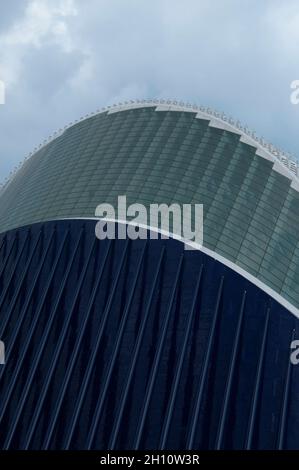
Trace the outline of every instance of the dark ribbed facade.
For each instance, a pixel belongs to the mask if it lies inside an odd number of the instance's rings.
[[[32,157],[0,195],[0,339],[6,343],[6,365],[0,367],[0,449],[299,449],[299,368],[290,363],[290,343],[298,334],[297,291],[292,289],[299,269],[297,261],[298,237],[294,230],[298,193],[291,177],[276,170],[272,162],[257,155],[255,149],[227,130],[221,130],[187,112],[156,110],[150,107],[96,116],[72,128]],[[98,202],[113,202],[117,194],[127,194],[131,202],[202,203],[207,206],[204,228],[205,243],[203,251],[188,251],[178,240],[98,240],[95,235],[95,220],[90,220]],[[75,197],[72,208],[65,198],[62,182]],[[172,167],[167,167],[168,145],[173,149]],[[271,198],[279,190],[284,196],[283,201]],[[119,164],[118,160],[136,163],[130,168]],[[112,145],[117,129],[122,142]],[[261,218],[264,212],[264,228],[257,223]]]
[[[123,241],[97,241],[94,236],[94,222],[66,222],[39,224],[10,232],[1,238],[1,335],[7,343],[7,365],[1,369],[1,410],[1,448],[104,449],[267,448],[295,448],[299,446],[297,430],[299,415],[297,368],[290,368],[289,344],[299,322],[271,298],[237,274],[202,253],[185,251],[181,243],[173,240]]]

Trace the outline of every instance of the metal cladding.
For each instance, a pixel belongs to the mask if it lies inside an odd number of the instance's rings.
[[[296,308],[299,316],[299,242],[298,227],[299,205],[299,183],[296,167],[274,150],[263,146],[241,127],[195,108],[168,104],[157,104],[150,102],[113,108],[86,118],[62,131],[59,135],[31,156],[0,193],[0,232],[38,222],[65,218],[94,217],[97,204],[112,203],[115,207],[118,195],[127,195],[128,204],[139,202],[147,206],[151,203],[199,203],[204,205],[204,246],[250,274]]]
[[[252,449],[299,448],[298,427],[299,413],[298,398],[299,370],[289,364],[289,345],[298,327],[299,320],[261,290],[232,270],[201,252],[185,251],[183,244],[175,240],[97,240],[94,235],[95,221],[65,221],[38,224],[8,232],[0,238],[0,267],[1,279],[0,314],[0,336],[6,343],[6,365],[0,368],[0,448],[6,449]]]
[[[141,102],[104,110],[63,129],[31,156],[0,190],[0,449],[170,449],[299,449],[299,369],[290,360],[292,341],[298,337],[299,307],[299,185],[297,164],[225,117],[200,108],[169,103]],[[100,203],[109,203],[116,207],[118,196],[126,195],[128,204],[204,204],[204,242],[201,251],[186,251],[182,242],[174,239],[98,240],[95,234],[95,210]]]

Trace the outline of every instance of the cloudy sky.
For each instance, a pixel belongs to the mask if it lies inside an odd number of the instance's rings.
[[[6,105],[0,105],[0,182],[19,161],[54,131],[84,114],[103,106],[124,100],[141,98],[172,98],[213,107],[230,115],[246,124],[267,140],[299,157],[299,107],[290,103],[290,83],[299,78],[299,0],[183,0],[10,0],[0,4],[0,78],[6,85]]]

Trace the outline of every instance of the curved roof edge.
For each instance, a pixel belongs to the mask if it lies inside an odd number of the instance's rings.
[[[135,226],[137,225],[141,228],[164,235],[170,238],[172,238],[184,244],[187,250],[196,250],[201,251],[220,263],[229,268],[241,276],[260,289],[285,308],[299,320],[299,309],[276,291],[235,263],[229,260],[216,252],[196,243],[184,238],[177,234],[165,231],[153,226],[142,224],[137,224],[132,221],[108,218],[102,219],[95,217],[71,217],[69,218],[59,218],[41,222],[42,223],[67,220],[91,220],[96,221],[103,220],[110,222]]]
[[[25,162],[38,151],[62,135],[68,129],[83,121],[93,117],[93,116],[104,113],[110,114],[127,110],[148,107],[155,107],[157,111],[178,111],[195,113],[197,119],[204,119],[209,121],[209,126],[235,133],[240,136],[240,141],[252,146],[256,148],[256,154],[261,157],[273,162],[273,170],[285,176],[291,180],[291,187],[299,192],[299,162],[284,151],[280,150],[270,143],[259,137],[246,126],[242,126],[239,120],[236,121],[224,113],[220,113],[208,107],[194,105],[180,101],[163,99],[147,100],[132,100],[102,108],[81,117],[55,132],[46,139],[27,156],[9,175],[0,186],[0,194],[3,192],[13,179],[15,175]]]

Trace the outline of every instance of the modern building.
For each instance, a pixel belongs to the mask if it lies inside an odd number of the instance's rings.
[[[59,131],[32,154],[0,189],[0,339],[5,342],[6,364],[0,367],[0,449],[299,449],[299,367],[290,362],[291,342],[298,337],[299,299],[299,184],[297,163],[227,117],[203,108],[164,101],[144,101],[111,107],[87,116]],[[98,240],[95,236],[95,208],[104,201],[116,206],[118,195],[126,195],[129,203],[204,204],[204,242],[201,251],[187,251],[179,240]]]

